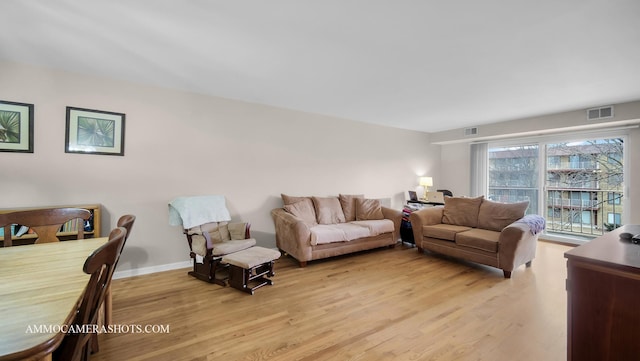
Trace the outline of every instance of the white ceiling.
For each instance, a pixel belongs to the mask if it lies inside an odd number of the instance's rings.
[[[402,128],[426,131],[437,131],[640,99],[640,0],[414,0],[224,0],[0,0],[0,59],[138,82]]]

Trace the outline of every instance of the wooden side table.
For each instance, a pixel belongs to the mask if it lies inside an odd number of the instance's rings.
[[[426,207],[431,207],[435,204],[419,201],[408,201],[404,207],[402,213],[403,213],[402,218],[401,224],[400,231],[401,240],[402,244],[407,243],[415,247],[415,242],[411,223],[409,219],[410,214],[415,211],[422,209]]]

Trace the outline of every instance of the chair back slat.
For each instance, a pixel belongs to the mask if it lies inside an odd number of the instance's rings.
[[[57,234],[65,223],[75,219],[87,220],[91,217],[91,212],[85,209],[75,208],[53,208],[49,209],[42,209],[18,211],[8,213],[0,214],[0,227],[4,227],[4,241],[3,245],[6,247],[12,245],[12,237],[10,227],[13,223],[28,227],[33,230],[37,237],[35,243],[42,243],[55,242],[59,241]],[[84,222],[78,222],[77,235],[77,239],[84,239]]]

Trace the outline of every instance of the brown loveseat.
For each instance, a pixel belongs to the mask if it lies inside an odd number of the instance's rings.
[[[339,195],[339,197],[293,197],[282,194],[284,207],[273,209],[271,213],[275,226],[277,248],[296,259],[303,268],[309,261],[387,246],[395,246],[399,238],[399,231],[402,214],[400,210],[395,210],[381,206],[378,200],[366,199],[361,195]]]
[[[411,213],[410,217],[416,245],[420,253],[425,249],[438,253],[503,269],[505,279],[510,277],[513,270],[523,264],[530,266],[536,252],[538,233],[544,226],[544,218],[537,216],[524,216],[529,202],[507,204],[490,201],[483,197],[469,198],[447,197],[444,206],[427,208]]]

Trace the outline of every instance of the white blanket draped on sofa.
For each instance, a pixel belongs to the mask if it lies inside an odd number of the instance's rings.
[[[383,220],[351,221],[353,222],[324,225],[317,225],[310,228],[311,236],[310,243],[314,245],[338,242],[349,241],[365,237],[370,237],[385,233],[394,231],[394,224],[392,220],[385,219]]]

